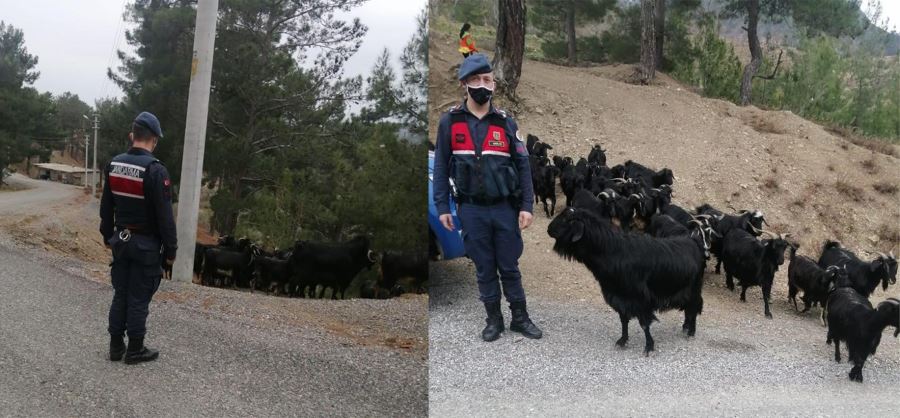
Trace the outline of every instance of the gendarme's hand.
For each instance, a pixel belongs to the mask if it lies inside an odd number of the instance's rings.
[[[533,219],[533,215],[529,212],[525,211],[520,211],[518,220],[519,226],[521,230],[527,229],[532,223]]]
[[[175,260],[174,261],[174,257],[173,259],[168,259],[167,258],[166,263],[168,266],[172,266]]]
[[[453,221],[452,216],[451,214],[443,214],[441,215],[440,215],[439,219],[444,228],[451,232],[455,229]]]

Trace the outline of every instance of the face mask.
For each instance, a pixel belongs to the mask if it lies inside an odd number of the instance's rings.
[[[484,104],[490,100],[492,96],[492,90],[485,87],[481,87],[475,88],[467,85],[467,90],[469,95],[474,101],[480,105]]]

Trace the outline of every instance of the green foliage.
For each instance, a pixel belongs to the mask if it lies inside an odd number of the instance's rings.
[[[24,43],[24,33],[20,30],[2,21],[0,21],[0,66],[0,88],[20,88],[26,84],[31,85],[39,76],[39,72],[34,70],[38,62],[38,57],[29,54]]]
[[[32,87],[28,86],[36,80],[39,74],[35,69],[39,58],[28,53],[24,41],[24,35],[22,31],[12,26],[0,21],[0,171],[4,177],[7,173],[5,169],[8,165],[34,155],[47,155],[50,151],[31,141],[35,137],[47,137],[55,134],[55,125],[56,110],[50,93],[40,93]]]
[[[696,80],[706,96],[728,99],[737,102],[739,93],[742,66],[731,45],[719,37],[717,28],[710,24],[706,24],[702,29],[696,42],[698,54]]]
[[[568,58],[568,44],[570,40],[566,31],[567,16],[574,16],[574,22],[576,27],[587,23],[601,21],[610,11],[615,9],[615,0],[536,0],[528,4],[527,15],[528,22],[537,30],[543,41],[540,47],[544,57],[552,59]],[[602,62],[605,54],[600,45],[600,41],[597,36],[583,38],[575,37],[575,61]]]
[[[340,241],[360,233],[370,234],[375,248],[425,248],[425,146],[413,141],[427,130],[427,14],[419,14],[417,31],[400,56],[401,72],[394,70],[387,49],[376,62],[364,88],[362,78],[340,79],[341,66],[358,48],[367,29],[358,20],[340,21],[336,12],[348,10],[360,1],[322,0],[305,3],[256,0],[228,0],[220,5],[203,181],[210,192],[211,224],[217,231],[251,238],[270,248],[289,248],[295,240]],[[170,34],[182,29],[182,16],[190,16],[191,7],[175,2],[138,2],[134,9],[138,29],[131,35],[139,55],[125,60],[120,80],[130,92],[125,103],[102,103],[105,115],[115,120],[151,103],[160,107],[169,93],[149,86],[168,86],[172,95],[187,97],[187,85],[175,85],[162,68],[191,56],[174,47],[167,52],[144,43],[174,38]],[[363,103],[358,117],[346,115],[349,101]],[[181,148],[181,139],[176,132],[172,147]]]
[[[690,37],[681,33],[685,30],[680,27],[681,23],[676,22],[672,29],[676,33],[683,37],[679,43],[669,42],[671,74],[675,78],[692,85],[698,86],[706,96],[726,99],[737,102],[740,87],[741,69],[741,64],[734,52],[733,47],[718,35],[718,27],[715,21],[707,19],[701,23],[698,34]]]
[[[830,37],[820,36],[813,38],[802,38],[798,50],[788,52],[791,64],[774,79],[754,88],[764,104],[772,108],[787,109],[805,117],[836,125],[855,128],[863,134],[896,139],[900,138],[900,88],[900,62],[896,56],[885,57],[883,43],[855,45]]]
[[[640,60],[641,14],[639,3],[624,7],[617,11],[610,28],[601,34],[601,43],[606,49],[609,61],[624,63],[635,63]]]
[[[450,10],[450,14],[453,19],[458,22],[467,22],[474,26],[478,25],[495,27],[497,25],[496,18],[496,10],[497,6],[495,1],[487,0],[456,0]]]
[[[795,23],[801,28],[806,28],[811,35],[825,34],[836,37],[845,36],[857,37],[864,30],[863,17],[860,12],[860,0],[793,0],[792,15]]]
[[[577,37],[576,55],[579,62],[587,62],[600,63],[606,61],[606,49],[600,38],[596,36]],[[549,40],[541,43],[540,47],[542,53],[545,58],[558,60],[567,58],[568,53],[566,40]]]

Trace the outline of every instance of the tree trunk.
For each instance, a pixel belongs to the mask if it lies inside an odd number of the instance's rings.
[[[749,105],[751,101],[752,81],[760,66],[762,61],[762,53],[757,31],[758,26],[759,4],[759,0],[746,0],[747,7],[748,23],[746,30],[748,34],[748,38],[751,55],[751,61],[744,69],[741,82],[740,100],[742,106]]]
[[[657,0],[641,0],[641,54],[639,73],[639,79],[642,84],[649,84],[655,76],[655,70],[656,66],[655,61],[656,50],[655,45],[654,22],[655,22],[654,3]]]
[[[565,27],[567,38],[568,60],[568,65],[573,66],[576,64],[577,60],[575,24],[575,1],[569,1],[567,5]]]
[[[498,92],[512,101],[517,101],[516,90],[521,72],[522,62],[524,53],[526,18],[524,0],[499,0],[499,15],[493,67],[497,84]]]
[[[655,61],[656,69],[661,69],[663,58],[663,51],[665,27],[666,0],[656,0],[655,9],[655,19],[654,23],[655,27]]]

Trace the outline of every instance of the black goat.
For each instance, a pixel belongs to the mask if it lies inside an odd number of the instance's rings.
[[[717,260],[715,267],[715,273],[720,274],[722,265],[723,239],[732,229],[740,229],[746,231],[754,236],[759,236],[764,224],[766,223],[763,213],[757,210],[753,211],[742,211],[737,215],[731,215],[725,214],[709,205],[705,204],[696,209],[698,216],[705,216],[709,220],[712,227],[721,238],[715,239],[711,242],[711,253],[716,256]]]
[[[268,293],[273,291],[277,294],[279,289],[284,289],[288,284],[292,276],[291,265],[287,259],[277,257],[277,253],[270,256],[262,256],[257,259],[255,263],[257,279],[254,288],[260,289]]]
[[[658,188],[663,185],[672,185],[675,178],[673,173],[669,168],[664,168],[658,171],[658,172],[631,160],[628,160],[622,165],[621,172],[625,178],[640,180],[648,187]]]
[[[572,207],[589,210],[597,216],[608,221],[612,219],[615,213],[615,206],[613,198],[616,192],[610,191],[601,193],[602,199],[595,196],[589,191],[585,189],[581,189],[576,192],[572,203]]]
[[[528,133],[526,140],[526,147],[528,154],[532,156],[536,156],[547,157],[547,151],[553,149],[552,146],[544,142],[540,141],[540,139],[534,135]]]
[[[599,166],[606,166],[606,150],[603,150],[600,144],[595,144],[590,151],[587,159],[589,163],[593,163]]]
[[[824,269],[818,266],[815,261],[808,257],[796,255],[797,247],[792,246],[790,250],[790,261],[788,269],[788,298],[793,304],[795,310],[799,311],[796,299],[798,292],[802,289],[803,295],[804,309],[799,312],[804,313],[817,304],[824,308],[826,299],[829,291],[835,287],[835,283],[841,280],[847,280],[846,270],[841,266],[829,266]],[[824,309],[822,313],[822,319],[824,324]]]
[[[203,279],[205,283],[211,283],[216,279],[220,271],[228,271],[231,277],[224,282],[225,286],[249,287],[253,276],[255,258],[259,253],[258,248],[247,239],[241,239],[236,249],[220,247],[215,247],[207,249],[204,256]]]
[[[670,203],[659,209],[659,212],[669,216],[676,221],[685,226],[687,226],[691,221],[695,219],[694,216],[684,209],[679,206]]]
[[[303,286],[298,290],[305,295],[305,286],[312,284],[313,289],[315,295],[315,284],[319,284],[326,288],[332,288],[332,299],[337,299],[338,292],[345,298],[345,291],[355,276],[364,268],[371,268],[376,261],[375,254],[369,247],[369,239],[364,236],[357,236],[349,241],[341,243],[320,243],[305,241],[296,241],[290,260],[293,275],[292,285]]]
[[[827,241],[818,262],[819,266],[824,268],[830,265],[837,265],[846,266],[852,287],[858,292],[866,297],[870,296],[881,282],[884,291],[890,284],[895,284],[897,279],[897,261],[893,254],[888,255],[881,253],[873,260],[869,262],[862,261],[853,252],[843,248],[838,242]]]
[[[584,209],[567,208],[550,223],[547,233],[556,240],[553,250],[567,259],[573,259],[584,264],[594,275],[600,286],[605,300],[619,315],[622,327],[622,336],[615,344],[623,347],[628,339],[628,321],[636,316],[645,334],[645,355],[654,350],[654,342],[650,332],[650,323],[657,319],[654,312],[680,308],[686,313],[682,328],[690,337],[696,333],[696,317],[702,312],[703,302],[701,293],[705,260],[702,252],[690,237],[653,238],[644,234],[621,233],[605,220]]]
[[[724,239],[723,250],[723,258],[726,275],[726,284],[730,290],[734,290],[733,277],[737,277],[742,288],[740,300],[746,302],[746,288],[753,286],[761,286],[763,295],[765,316],[771,319],[772,315],[769,308],[769,302],[774,275],[780,265],[784,264],[784,252],[789,244],[785,239],[789,234],[779,235],[768,233],[773,238],[760,241],[753,235],[741,229],[732,229]]]
[[[200,243],[196,243],[195,247],[194,258],[193,271],[194,275],[199,276],[203,273],[203,266],[206,250],[212,246]]]
[[[863,382],[862,369],[866,360],[869,355],[874,355],[880,342],[883,331],[886,327],[891,325],[895,327],[895,338],[898,334],[897,323],[900,319],[900,303],[896,299],[883,301],[875,310],[866,297],[862,295],[851,286],[836,288],[828,297],[826,305],[828,330],[826,343],[835,345],[835,361],[840,363],[840,341],[846,342],[849,352],[849,359],[853,364],[849,376],[850,381]]]
[[[583,189],[585,177],[577,171],[576,167],[572,165],[568,165],[562,171],[560,177],[560,183],[562,190],[566,197],[566,206],[572,206],[572,201],[576,192]]]
[[[647,233],[655,237],[668,237],[673,236],[688,235],[690,232],[688,228],[668,215],[662,214],[657,214],[652,217],[648,226],[645,231]]]
[[[545,165],[537,168],[537,171],[533,173],[534,183],[534,191],[536,199],[542,203],[544,211],[548,217],[552,217],[555,213],[556,199],[556,179],[560,173],[558,167],[550,165]],[[551,204],[549,210],[547,202],[549,200]]]
[[[399,280],[405,278],[412,278],[413,291],[421,291],[423,284],[428,280],[428,260],[424,253],[412,252],[383,251],[380,255],[380,264],[379,269],[380,275],[378,286],[396,293],[403,293],[404,287],[398,284]]]
[[[565,171],[567,167],[575,165],[571,157],[563,157],[555,155],[552,158],[553,164],[560,169],[561,172]]]

